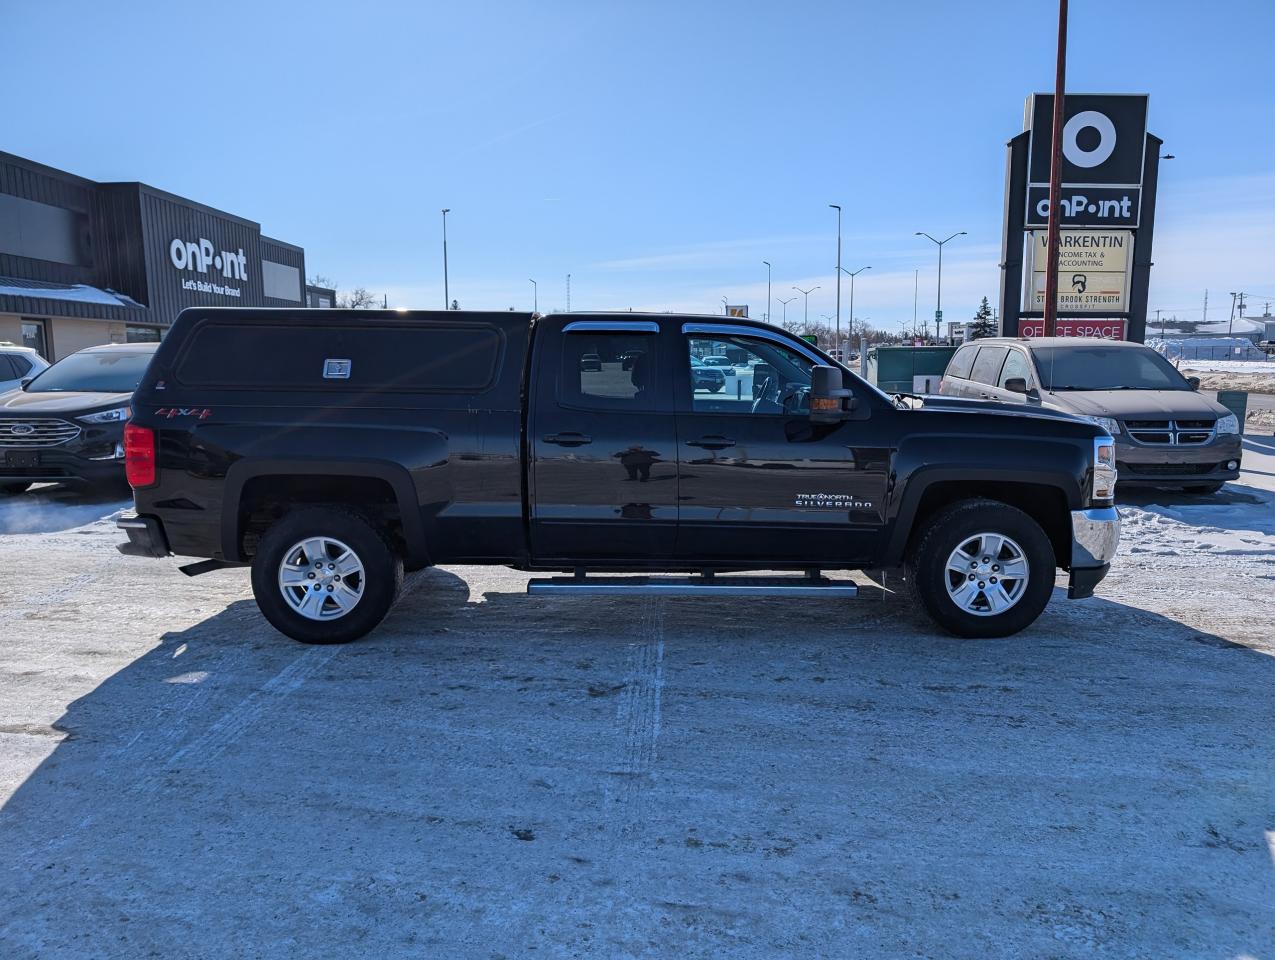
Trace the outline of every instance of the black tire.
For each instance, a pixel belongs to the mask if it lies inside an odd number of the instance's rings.
[[[353,641],[369,633],[383,620],[397,598],[403,582],[403,562],[384,536],[359,515],[339,507],[312,507],[297,510],[286,515],[269,528],[261,538],[252,564],[251,577],[254,596],[263,615],[276,629],[295,640],[310,644],[335,644]],[[311,619],[297,612],[285,598],[279,584],[280,569],[288,552],[301,541],[312,537],[331,538],[348,546],[362,564],[361,595],[346,614],[323,620]]]
[[[15,483],[6,483],[0,484],[0,495],[11,496],[16,496],[22,494],[33,485],[29,482],[17,482]]]
[[[1036,521],[1018,508],[992,500],[972,499],[950,505],[929,518],[915,536],[905,561],[904,576],[914,599],[937,625],[951,634],[966,638],[985,638],[1009,636],[1030,626],[1043,611],[1051,596],[1055,578],[1055,556],[1050,540]],[[1026,584],[1017,600],[1002,613],[980,615],[961,608],[949,594],[947,563],[951,553],[981,533],[997,534],[1010,538],[1020,547],[1028,565]]]
[[[1187,492],[1195,494],[1202,494],[1207,495],[1216,493],[1220,491],[1224,485],[1224,482],[1214,482],[1215,483],[1185,485],[1183,489]]]

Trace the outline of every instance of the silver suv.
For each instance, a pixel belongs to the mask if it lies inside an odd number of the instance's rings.
[[[18,345],[8,341],[0,341],[0,393],[20,388],[23,380],[32,378],[49,367],[49,363],[42,358],[34,349]]]
[[[1042,407],[1074,414],[1106,428],[1115,439],[1119,486],[1173,486],[1200,493],[1212,493],[1239,476],[1242,446],[1237,417],[1219,403],[1197,393],[1198,380],[1185,378],[1164,357],[1143,344],[1094,338],[1056,337],[1018,339],[993,337],[965,344],[952,356],[939,386],[940,395]]]

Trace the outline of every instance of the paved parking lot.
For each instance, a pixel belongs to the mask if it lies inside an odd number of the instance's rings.
[[[0,957],[421,957],[1270,957],[1275,938],[1275,492],[1232,484],[1220,500],[1153,494],[1128,499],[1123,551],[1098,600],[1054,603],[1029,632],[1003,641],[944,639],[896,598],[856,601],[530,600],[523,575],[499,568],[438,569],[412,576],[407,595],[380,631],[351,647],[304,648],[282,638],[258,617],[242,570],[184,579],[173,561],[129,560],[114,553],[113,501],[89,503],[51,489],[0,508],[0,562],[7,578],[0,620]]]

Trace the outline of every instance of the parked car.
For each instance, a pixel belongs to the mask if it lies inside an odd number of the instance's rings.
[[[102,345],[79,351],[51,365],[17,389],[0,397],[0,491],[10,495],[22,493],[34,482],[49,481],[95,486],[111,482],[124,485],[124,426],[131,413],[131,396],[159,344]]]
[[[697,358],[691,357],[692,390],[707,390],[714,393],[721,392],[725,385],[725,375],[721,370],[707,366]]]
[[[732,363],[727,356],[704,356],[701,361],[707,366],[718,369],[726,376],[735,376],[736,372]]]
[[[588,353],[580,355],[579,368],[582,371],[600,372],[602,369],[602,363],[600,355],[596,353]]]
[[[33,378],[50,365],[36,350],[7,341],[0,341],[0,394],[19,388],[23,379]]]
[[[1004,417],[990,404],[951,400],[907,410],[799,338],[757,321],[654,314],[531,314],[317,310],[187,309],[179,316],[142,379],[124,440],[137,513],[119,519],[128,555],[207,558],[182,569],[192,575],[227,566],[248,566],[260,611],[282,632],[304,642],[343,643],[373,630],[394,603],[405,570],[436,564],[507,564],[523,570],[574,571],[574,576],[530,580],[532,594],[849,597],[858,587],[818,573],[822,568],[864,570],[903,567],[902,582],[937,624],[961,636],[1004,636],[1036,620],[1053,593],[1057,567],[1070,572],[1069,597],[1088,597],[1107,571],[1118,537],[1113,444],[1105,429],[1066,415],[1043,412]],[[695,394],[687,360],[691,337],[711,337],[768,359],[771,387],[757,397]],[[609,355],[642,350],[629,376],[601,379],[581,374],[580,357],[603,346]],[[614,577],[634,569],[648,574],[699,571],[712,577]],[[730,571],[777,571],[796,575],[732,577]]]
[[[988,338],[965,344],[951,357],[938,390],[944,396],[975,398],[1068,412],[1102,426],[1114,436],[1121,486],[1177,486],[1193,492],[1212,493],[1239,476],[1242,446],[1237,418],[1227,408],[1197,392],[1198,380],[1188,380],[1158,352],[1141,344],[1093,338],[1054,337],[1050,338]]]

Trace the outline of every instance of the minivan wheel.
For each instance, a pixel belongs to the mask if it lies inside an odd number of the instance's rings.
[[[403,562],[382,535],[359,516],[339,508],[316,507],[298,510],[284,516],[262,535],[251,568],[252,587],[259,609],[270,623],[287,636],[304,643],[320,644],[343,643],[363,637],[381,622],[399,594],[403,579]]]
[[[1004,637],[1018,632],[1035,621],[1049,601],[1055,579],[1055,557],[1048,537],[1035,520],[1014,506],[978,498],[950,505],[931,517],[918,533],[905,563],[905,576],[914,597],[932,620],[948,632],[961,637]]]

